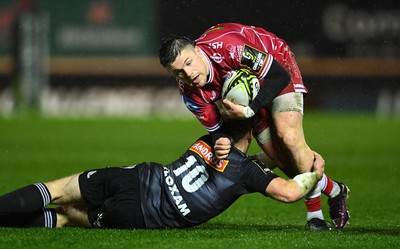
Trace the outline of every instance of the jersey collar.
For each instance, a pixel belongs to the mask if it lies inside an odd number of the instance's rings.
[[[200,50],[201,52],[206,59],[210,70],[209,75],[207,75],[207,80],[206,84],[207,84],[211,83],[214,79],[214,73],[213,69],[212,64],[206,53],[201,49]]]

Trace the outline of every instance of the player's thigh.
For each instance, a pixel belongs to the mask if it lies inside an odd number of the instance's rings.
[[[291,92],[286,94],[278,96],[273,100],[271,108],[272,117],[277,134],[280,137],[284,136],[290,130],[295,136],[303,137],[303,123],[302,125],[304,108],[303,93]]]
[[[290,92],[279,96],[274,99],[270,108],[268,109],[265,108],[260,110],[257,114],[255,118],[253,129],[254,136],[260,144],[264,144],[270,141],[275,135],[279,138],[294,138],[295,140],[302,141],[303,136],[303,126],[302,122],[303,118],[303,94],[298,92]]]
[[[55,204],[60,204],[60,205],[76,203],[84,203],[80,190],[79,183],[79,174],[74,175],[70,176],[49,182],[45,183],[45,184],[49,190],[52,197],[52,203]]]

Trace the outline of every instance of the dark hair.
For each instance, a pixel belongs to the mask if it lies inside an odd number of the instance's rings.
[[[225,132],[232,137],[232,139],[236,142],[242,139],[252,128],[253,118],[249,119],[237,120],[224,120],[223,127],[224,132]]]
[[[159,59],[161,64],[164,68],[166,67],[175,61],[176,57],[181,53],[183,49],[190,45],[194,46],[195,45],[194,41],[193,41],[187,37],[183,36],[177,37],[179,36],[174,36],[176,35],[165,38],[162,39],[162,45],[159,51]]]

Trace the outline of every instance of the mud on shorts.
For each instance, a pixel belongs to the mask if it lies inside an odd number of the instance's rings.
[[[88,206],[88,217],[92,227],[97,228],[144,228],[144,222],[143,215],[141,210],[138,171],[135,166],[129,166],[127,167],[112,167],[87,171],[83,172],[79,177],[79,184],[82,195]]]
[[[259,144],[264,144],[271,140],[271,128],[270,126],[273,122],[272,118],[276,113],[294,111],[299,112],[303,115],[304,111],[303,102],[303,92],[289,92],[281,95],[275,98],[272,102],[271,109],[264,108],[260,110],[257,114],[255,118],[253,128],[254,126],[253,133],[255,137]]]

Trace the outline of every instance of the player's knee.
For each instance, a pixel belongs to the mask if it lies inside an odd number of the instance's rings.
[[[55,208],[57,217],[57,222],[56,227],[59,228],[63,227],[68,226],[69,223],[70,225],[70,220],[68,214],[68,206],[59,206]]]

